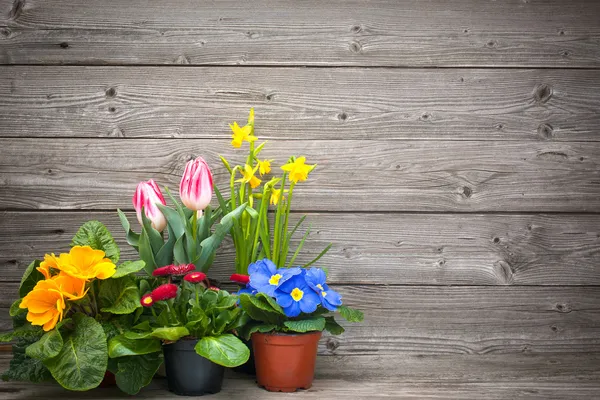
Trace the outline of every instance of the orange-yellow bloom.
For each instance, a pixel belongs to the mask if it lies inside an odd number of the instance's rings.
[[[67,299],[73,301],[78,300],[84,297],[87,292],[85,288],[86,280],[84,279],[73,277],[61,272],[60,275],[53,278],[52,279],[57,285],[59,289]]]
[[[253,169],[247,163],[244,168],[241,172],[243,176],[242,178],[238,180],[238,182],[249,183],[251,187],[253,189],[257,187],[261,184],[262,181],[254,175],[256,172],[258,168],[258,166]]]
[[[58,321],[62,320],[65,307],[66,307],[65,300],[58,283],[51,278],[50,280],[39,281],[36,285],[33,290],[28,293],[23,299],[19,307],[28,309],[27,320],[33,325],[42,326],[44,331],[48,331],[54,328]]]
[[[285,200],[285,196],[282,196],[281,193],[281,189],[277,189],[273,188],[271,192],[270,203],[272,205],[277,205],[280,199],[283,200]]]
[[[264,160],[262,161],[258,160],[259,172],[261,176],[266,174],[270,173],[271,169],[271,161],[274,161],[272,160]]]
[[[44,261],[41,262],[39,267],[35,268],[44,275],[45,279],[51,278],[52,274],[52,270],[59,270],[57,257],[53,254],[46,254],[44,257]]]
[[[95,250],[88,246],[74,246],[68,254],[64,253],[60,254],[57,265],[60,270],[66,274],[73,277],[86,280],[95,279],[106,279],[111,277],[116,271],[116,265],[110,259],[106,258],[103,250]]]
[[[295,183],[299,181],[305,181],[307,178],[309,173],[313,170],[316,165],[309,165],[305,164],[306,158],[304,157],[299,157],[294,161],[284,165],[280,168],[283,170],[289,172],[289,180]]]
[[[241,127],[234,121],[233,125],[229,125],[233,132],[231,145],[234,147],[238,148],[241,146],[243,141],[252,142],[258,139],[252,135],[253,131],[253,127],[250,125],[246,125]]]

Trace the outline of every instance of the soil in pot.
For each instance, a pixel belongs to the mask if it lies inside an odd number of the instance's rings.
[[[307,389],[311,387],[313,382],[318,344],[322,331],[299,334],[264,333],[253,333],[252,340],[256,369],[257,384],[269,391],[293,392],[299,389]]]
[[[223,380],[224,371],[223,367],[197,354],[194,348],[198,340],[188,339],[183,339],[173,343],[163,345],[163,349],[168,387],[170,391],[178,395],[189,396],[200,396],[206,394],[218,393],[221,389]]]

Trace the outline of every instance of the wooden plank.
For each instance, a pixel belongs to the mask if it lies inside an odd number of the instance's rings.
[[[600,141],[600,105],[600,70],[397,69],[247,68],[45,67],[0,67],[0,137],[29,137],[224,138],[231,134],[227,124],[234,120],[245,121],[249,108],[256,107],[258,135],[263,138],[314,139],[363,139],[459,140]]]
[[[600,287],[487,287],[465,286],[448,287],[432,286],[359,286],[335,285],[347,305],[361,308],[365,314],[365,322],[361,324],[342,323],[346,328],[344,335],[333,337],[325,333],[319,348],[319,354],[344,356],[361,355],[387,355],[400,357],[405,354],[418,355],[458,355],[580,353],[600,352]],[[1,283],[0,306],[1,327],[7,329],[9,324],[6,309],[15,297],[18,283]]]
[[[448,1],[440,0],[423,2],[418,0],[334,1],[277,2],[265,0],[244,4],[231,0],[210,3],[210,7],[184,0],[172,0],[167,9],[161,1],[134,0],[102,3],[83,0],[2,0],[0,4],[2,33],[0,63],[125,64],[310,65],[407,66],[485,66],[600,67],[600,39],[599,4],[585,0],[532,2],[526,1],[494,2],[462,0]]]
[[[438,142],[374,141],[322,141],[292,140],[270,142],[261,155],[266,158],[275,159],[275,167],[292,154],[306,154],[308,162],[320,164],[307,182],[303,182],[294,193],[294,207],[298,210],[329,211],[522,211],[597,212],[600,208],[600,143],[575,143],[469,142],[446,141]],[[243,162],[244,152],[229,147],[229,140],[188,140],[50,139],[3,139],[0,151],[0,182],[3,186],[0,209],[99,209],[130,208],[132,195],[137,182],[153,177],[161,186],[177,187],[186,161],[197,155],[203,155],[213,168],[217,185],[223,189],[228,186],[229,176],[218,160],[218,154],[223,154],[232,162]]]
[[[488,215],[310,213],[304,225],[313,227],[298,262],[307,262],[317,255],[329,242],[334,244],[328,255],[319,260],[319,265],[328,269],[330,281],[337,284],[473,285],[600,285],[600,215]],[[124,240],[124,232],[116,212],[4,212],[0,216],[0,281],[18,281],[27,265],[35,258],[42,258],[47,251],[57,253],[68,251],[71,239],[81,224],[87,220],[96,219],[105,223],[112,232],[121,247],[123,260],[137,259],[137,254]],[[228,239],[220,250],[210,275],[225,282],[232,271],[234,248]],[[129,216],[135,230],[139,230],[134,215],[130,211]],[[301,214],[292,214],[293,224]]]

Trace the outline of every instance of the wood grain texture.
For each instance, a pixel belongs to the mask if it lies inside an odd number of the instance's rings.
[[[310,261],[330,242],[334,246],[318,265],[329,269],[329,281],[338,284],[468,285],[600,285],[600,215],[489,215],[401,214],[309,213],[304,227],[312,226],[311,233],[298,260],[299,264]],[[0,281],[18,281],[27,265],[35,258],[41,259],[46,252],[68,252],[71,239],[81,224],[87,220],[96,219],[106,224],[117,240],[122,250],[121,260],[137,260],[138,254],[125,243],[123,229],[115,212],[3,212],[0,216]],[[211,276],[225,282],[233,269],[234,247],[227,238],[211,270]],[[138,230],[134,214],[130,212],[129,217],[135,230]],[[292,214],[293,223],[303,214]]]
[[[367,69],[197,67],[193,68],[121,67],[50,67],[15,66],[0,68],[0,137],[45,137],[204,138],[229,137],[228,122],[245,120],[250,107],[256,107],[257,133],[261,138],[320,139],[445,140],[600,141],[600,97],[592,94],[600,91],[600,71],[593,70]]]
[[[362,286],[334,285],[348,306],[361,308],[365,314],[365,322],[358,324],[341,323],[346,327],[346,332],[340,336],[324,335],[319,348],[319,354],[344,356],[365,355],[387,355],[400,357],[405,354],[420,355],[458,355],[580,353],[600,352],[600,287],[486,287],[464,286],[449,287],[431,286]],[[3,283],[0,295],[0,328],[5,330],[10,328],[7,308],[15,297],[18,283]]]
[[[600,143],[445,142],[366,141],[293,141],[271,141],[261,155],[276,160],[274,166],[281,165],[283,155],[304,154],[309,162],[319,165],[307,181],[298,186],[294,194],[294,208],[298,210],[329,211],[523,211],[597,212],[600,208]],[[223,167],[219,168],[218,153],[223,154],[233,163],[242,161],[243,153],[230,147],[228,139],[218,140],[193,140],[45,139],[3,139],[0,151],[0,182],[3,186],[0,209],[99,209],[130,208],[132,194],[138,181],[153,178],[161,185],[177,189],[185,161],[202,154],[213,168],[217,186],[228,187],[229,175]]]
[[[81,0],[2,0],[0,4],[2,33],[0,37],[0,63],[67,64],[184,64],[252,65],[459,66],[485,66],[600,67],[600,7],[597,2],[582,0],[565,2],[558,0],[539,2],[513,0],[504,2],[457,0],[453,1],[385,0],[365,2],[340,0],[324,2],[316,0],[301,2],[264,0],[245,4],[234,1],[212,3],[177,0],[169,2],[135,0],[104,3]]]

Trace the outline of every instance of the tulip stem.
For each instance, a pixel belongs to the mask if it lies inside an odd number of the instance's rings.
[[[192,237],[195,243],[197,236],[197,227],[198,211],[196,210],[193,211],[192,222]]]

